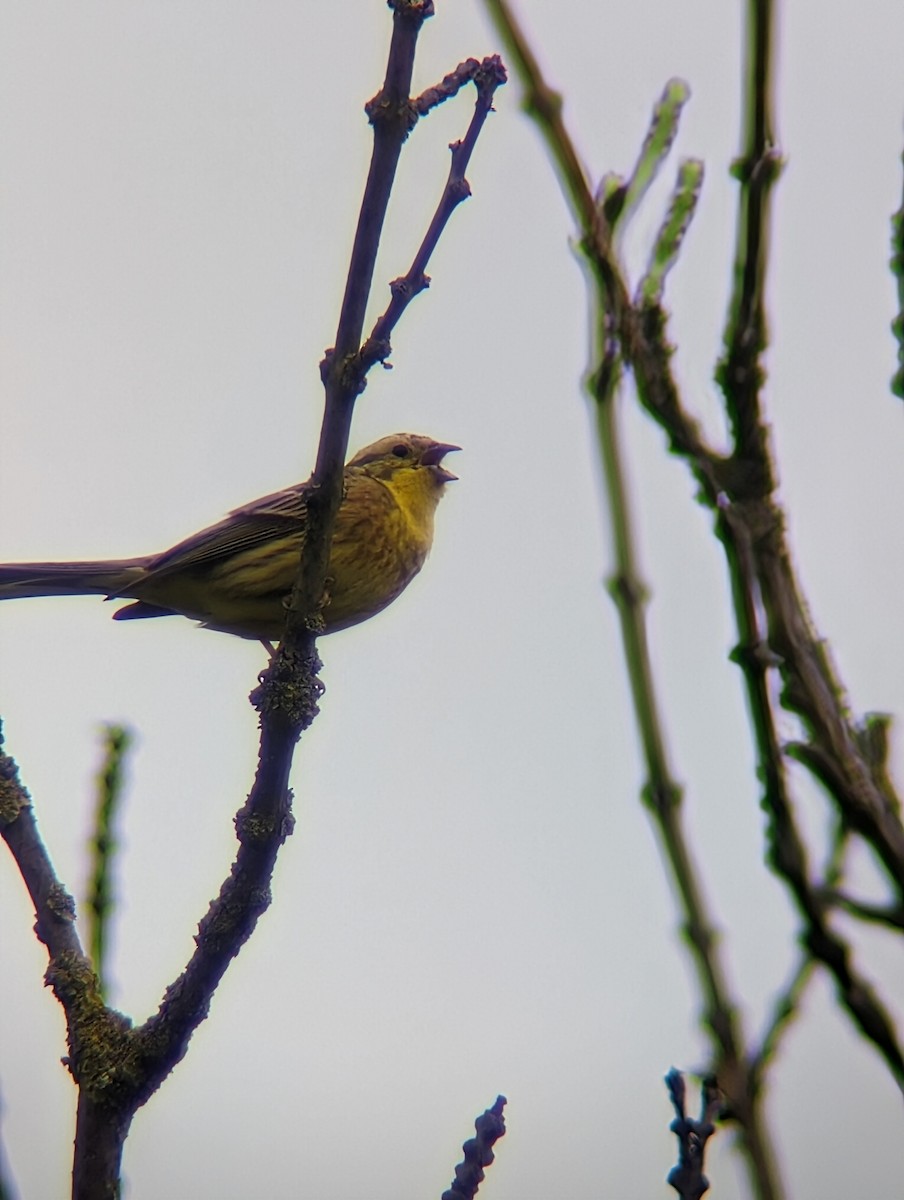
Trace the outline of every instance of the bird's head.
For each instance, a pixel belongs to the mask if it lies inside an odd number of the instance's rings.
[[[445,455],[461,448],[453,444],[439,442],[422,435],[402,433],[385,437],[359,451],[347,464],[347,469],[359,469],[370,476],[401,487],[428,487],[440,492],[444,484],[459,478],[441,464]]]

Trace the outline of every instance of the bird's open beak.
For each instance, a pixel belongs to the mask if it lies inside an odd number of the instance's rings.
[[[458,477],[442,465],[442,460],[447,453],[458,451],[462,448],[454,444],[442,443],[434,443],[423,454],[421,460],[423,464],[434,467],[436,475],[444,482],[455,481]]]

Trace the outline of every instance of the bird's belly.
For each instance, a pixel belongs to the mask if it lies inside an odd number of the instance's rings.
[[[397,597],[420,570],[426,557],[426,550],[401,534],[401,530],[394,530],[394,536],[363,543],[359,540],[347,543],[343,538],[334,539],[326,587],[327,600],[324,610],[326,631],[330,632],[349,627],[381,611]]]

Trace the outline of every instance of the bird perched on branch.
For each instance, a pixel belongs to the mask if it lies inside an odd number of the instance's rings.
[[[62,595],[102,594],[109,598],[135,601],[113,613],[118,620],[181,614],[211,629],[269,642],[280,639],[285,621],[285,601],[293,586],[305,537],[309,483],[303,483],[235,509],[225,519],[160,554],[130,559],[60,563],[0,564],[0,599]],[[447,483],[458,478],[442,465],[444,456],[460,447],[412,434],[396,434],[384,438],[358,452],[345,467],[342,501],[336,517],[326,583],[325,632],[337,631],[369,618],[390,604],[419,572],[432,545],[435,509]]]

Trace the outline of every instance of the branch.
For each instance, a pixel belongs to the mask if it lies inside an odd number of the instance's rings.
[[[317,675],[320,665],[315,642],[322,625],[320,614],[335,516],[339,506],[350,423],[355,401],[364,386],[366,371],[358,352],[379,242],[402,145],[416,118],[409,97],[416,43],[420,28],[433,11],[431,0],[392,0],[393,26],[384,84],[366,109],[373,128],[375,144],[362,200],[334,348],[321,365],[326,395],[319,450],[307,500],[304,547],[288,607],[284,638],[251,698],[260,715],[261,739],[258,769],[248,800],[235,818],[240,848],[229,876],[199,927],[196,950],[181,977],[167,989],[157,1013],[138,1031],[147,1068],[139,1103],[148,1097],[185,1052],[191,1034],[207,1014],[210,998],[221,977],[270,903],[270,882],[278,850],[294,828],[288,779],[296,742],[316,717],[323,687]]]
[[[896,282],[898,301],[898,312],[891,327],[897,343],[897,352],[898,368],[891,382],[892,392],[900,398],[904,399],[904,197],[901,206],[892,217],[892,250],[891,267],[893,276]],[[904,153],[900,161],[904,167]]]
[[[824,643],[815,632],[797,579],[785,538],[783,516],[772,498],[774,478],[758,392],[763,375],[759,360],[766,341],[764,298],[769,195],[780,166],[772,129],[772,72],[773,14],[771,0],[750,0],[748,75],[745,91],[745,152],[735,170],[741,183],[734,295],[725,336],[727,352],[718,370],[735,436],[733,458],[737,466],[729,493],[731,519],[724,524],[727,537],[741,537],[746,545],[740,554],[727,550],[735,567],[749,557],[739,586],[762,598],[770,650],[785,682],[782,704],[802,717],[813,739],[807,765],[823,764],[821,775],[845,820],[875,847],[900,895],[904,882],[904,832],[900,820],[900,807],[884,771],[871,762],[848,713],[846,699]],[[774,775],[781,752],[776,738],[760,747],[777,761],[760,767]],[[758,697],[751,694],[751,704],[771,708],[771,697],[762,688]]]
[[[123,791],[123,771],[125,758],[131,746],[132,735],[125,726],[110,725],[104,729],[105,756],[97,781],[97,803],[92,843],[93,865],[86,908],[89,918],[89,931],[88,942],[101,993],[106,995],[108,991],[107,964],[108,923],[114,908],[112,889],[112,862],[118,846],[115,833],[115,823]]]
[[[629,501],[614,404],[622,357],[634,370],[641,397],[667,415],[672,442],[699,457],[704,483],[714,498],[719,493],[718,474],[723,461],[705,446],[696,424],[685,416],[669,366],[669,350],[662,334],[663,323],[649,324],[650,305],[636,311],[612,245],[610,211],[618,217],[618,204],[609,204],[615,194],[594,196],[561,114],[561,100],[545,82],[539,65],[506,0],[487,0],[487,7],[520,74],[526,97],[525,108],[537,123],[578,226],[581,252],[592,287],[593,323],[596,339],[586,385],[594,404],[616,565],[608,586],[618,610],[634,708],[647,774],[642,796],[653,817],[672,880],[703,1004],[703,1023],[709,1035],[715,1068],[741,1130],[741,1144],[759,1197],[780,1197],[781,1188],[760,1104],[748,1072],[741,1021],[729,989],[714,921],[699,883],[699,873],[683,829],[682,792],[671,769],[651,665],[645,615],[646,591],[638,573]],[[673,133],[668,102],[679,108],[684,93],[670,85],[653,116],[652,128],[664,122],[665,136],[648,135],[647,145],[670,144]],[[671,231],[664,241],[679,241]],[[660,150],[651,156],[660,163]]]
[[[775,504],[752,505],[752,516],[765,526],[756,546],[756,574],[767,616],[769,643],[778,657],[784,686],[781,704],[801,717],[815,747],[810,763],[815,763],[817,755],[825,765],[830,763],[834,785],[829,789],[844,819],[870,843],[885,866],[892,886],[904,897],[904,830],[900,818],[900,802],[893,794],[885,771],[878,771],[860,740],[858,728],[851,718],[845,693],[824,642],[815,631],[795,574],[780,514]]]
[[[647,270],[639,284],[636,293],[638,305],[660,305],[662,300],[666,277],[676,262],[685,236],[695,213],[703,181],[704,167],[700,160],[688,159],[681,163],[667,212],[653,245]]]
[[[455,1167],[455,1179],[450,1188],[443,1193],[441,1200],[473,1200],[485,1175],[484,1168],[492,1164],[495,1156],[492,1148],[497,1140],[505,1134],[505,1123],[503,1115],[506,1099],[500,1095],[491,1108],[485,1111],[475,1122],[476,1137],[463,1143],[464,1160]]]
[[[607,237],[599,235],[600,213],[589,219],[589,198],[577,195],[584,177],[574,152],[553,151],[583,229],[582,249],[594,259],[607,305],[608,336],[615,330],[619,351],[635,373],[640,401],[668,433],[671,450],[687,459],[701,487],[700,496],[717,516],[717,531],[726,551],[739,631],[737,659],[744,672],[764,787],[764,804],[770,814],[770,863],[786,882],[804,917],[806,943],[834,975],[841,1000],[860,1029],[872,1040],[900,1083],[902,1061],[893,1026],[878,998],[852,966],[849,947],[827,924],[823,904],[809,875],[804,846],[794,822],[784,776],[783,749],[775,733],[768,673],[779,669],[784,685],[780,703],[801,717],[810,736],[809,764],[819,763],[841,817],[873,846],[899,895],[904,895],[904,836],[898,803],[884,767],[876,764],[849,715],[845,696],[824,644],[813,628],[785,540],[784,517],[773,498],[774,476],[759,395],[764,373],[760,359],[766,344],[765,273],[771,190],[781,166],[775,147],[772,113],[773,6],[770,0],[748,0],[749,45],[743,107],[744,150],[734,170],[741,182],[733,294],[719,373],[733,434],[732,453],[726,457],[712,452],[685,409],[671,375],[663,309],[642,295],[638,309],[627,304]],[[536,102],[531,111],[542,119],[547,143],[565,137],[558,106]],[[543,100],[552,95],[543,83],[526,82],[528,96]],[[512,21],[504,0],[486,0],[492,12]],[[517,60],[524,71],[539,72],[535,59],[524,53]]]
[[[722,386],[737,456],[754,459],[764,466],[768,460],[766,428],[762,421],[759,393],[764,376],[760,361],[767,339],[765,297],[771,191],[780,174],[781,160],[776,151],[772,116],[774,17],[772,0],[747,0],[748,29],[742,116],[744,143],[742,155],[733,165],[733,173],[740,183],[733,292],[725,334],[725,355],[717,367],[716,378]],[[771,475],[763,479],[763,487],[772,490]]]
[[[498,56],[492,56],[481,61],[470,58],[461,63],[438,83],[427,89],[413,100],[413,107],[419,116],[425,116],[435,107],[456,95],[461,88],[470,82],[477,81],[480,89],[480,77],[488,72],[499,75],[497,83],[504,83],[506,78],[505,70]]]
[[[295,743],[315,717],[322,686],[317,676],[320,664],[315,645],[334,518],[339,504],[351,413],[373,361],[360,348],[365,306],[372,281],[378,243],[402,144],[417,117],[409,93],[415,43],[422,22],[433,13],[431,3],[394,0],[394,23],[384,86],[367,107],[374,131],[374,149],[363,197],[335,345],[321,364],[327,398],[321,440],[306,511],[306,534],[299,574],[289,602],[285,637],[251,698],[261,715],[261,748],[257,776],[247,802],[235,819],[241,849],[228,879],[199,927],[196,951],[182,976],[167,991],[157,1014],[139,1031],[147,1060],[155,1064],[147,1084],[151,1091],[181,1056],[192,1032],[205,1015],[214,987],[270,902],[269,884],[278,848],[292,830],[288,776]],[[453,153],[452,179],[465,168],[504,71],[498,59],[490,59],[474,73],[478,88],[478,105],[466,140]],[[425,239],[428,257],[452,210],[450,205]]]
[[[506,71],[499,56],[493,56],[480,63],[470,59],[444,80],[442,86],[452,79],[460,86],[459,78],[473,79],[477,88],[475,110],[464,138],[450,146],[452,158],[449,175],[437,208],[423,241],[406,275],[391,282],[391,303],[378,320],[360,352],[360,361],[365,371],[378,362],[384,362],[391,353],[391,334],[411,300],[429,286],[430,280],[425,271],[430,258],[455,208],[472,194],[465,173],[484,122],[491,111],[495,89],[506,82]]]
[[[776,662],[760,631],[760,614],[756,602],[757,560],[747,522],[737,514],[735,506],[725,506],[717,531],[726,551],[740,641],[732,656],[741,668],[746,687],[758,759],[758,772],[763,785],[762,804],[767,816],[767,854],[770,865],[787,885],[805,922],[801,939],[811,954],[824,964],[834,977],[841,1002],[861,1032],[875,1044],[899,1086],[904,1088],[904,1060],[891,1018],[871,986],[853,967],[849,944],[830,926],[819,886],[811,878],[805,844],[796,822],[787,787],[786,773],[772,705],[768,676]]]
[[[264,803],[271,816],[284,807],[293,745],[315,717],[322,688],[317,679],[320,662],[315,649],[334,522],[341,498],[342,480],[354,403],[365,385],[366,368],[358,358],[365,312],[371,288],[376,257],[402,146],[417,118],[409,96],[417,38],[424,21],[433,15],[432,0],[391,0],[393,28],[383,88],[365,107],[374,135],[372,156],[361,204],[334,347],[328,351],[320,367],[325,389],[325,410],[316,462],[306,509],[306,533],[297,578],[290,597],[284,638],[252,699],[261,716],[261,751],[258,775],[248,804],[257,812]]]
[[[622,229],[626,228],[661,169],[670,152],[679,129],[681,113],[690,97],[690,89],[684,81],[676,78],[668,81],[654,110],[637,162],[628,180],[619,187],[615,185],[615,177],[604,176],[602,189],[597,189],[597,204],[604,196],[605,212],[609,223]]]
[[[822,889],[819,894],[821,899],[828,905],[832,905],[841,909],[850,915],[869,923],[881,925],[900,933],[904,931],[904,906],[874,904],[859,900],[838,889]]]
[[[673,1067],[666,1076],[666,1084],[676,1115],[670,1126],[670,1131],[676,1134],[679,1144],[679,1164],[668,1173],[667,1181],[679,1194],[682,1200],[699,1200],[709,1188],[709,1181],[703,1172],[706,1144],[715,1131],[715,1121],[722,1103],[721,1092],[713,1079],[704,1079],[701,1086],[701,1117],[697,1120],[687,1117],[685,1105],[686,1089],[684,1077]]]

